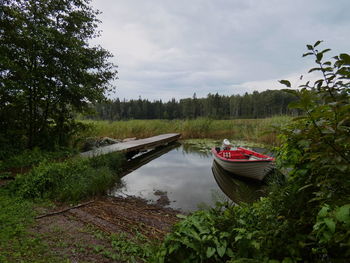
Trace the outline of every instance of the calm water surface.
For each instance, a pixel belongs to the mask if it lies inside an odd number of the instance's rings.
[[[211,154],[207,151],[200,151],[192,148],[187,145],[176,144],[157,151],[153,151],[131,161],[128,168],[134,170],[124,176],[121,181],[112,192],[112,195],[131,196],[140,197],[155,202],[160,198],[159,191],[166,192],[166,195],[170,202],[169,207],[186,211],[192,211],[198,209],[198,205],[204,204],[212,207],[216,200],[230,199],[237,203],[241,201],[252,201],[262,195],[261,187],[264,187],[260,183],[256,182],[242,180],[235,177],[223,170],[214,163]]]

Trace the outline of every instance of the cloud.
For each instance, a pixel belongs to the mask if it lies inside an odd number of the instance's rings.
[[[278,79],[301,72],[310,67],[313,60],[302,59],[301,55],[305,50],[305,45],[320,39],[325,41],[325,47],[332,47],[336,53],[347,52],[349,37],[348,31],[350,21],[346,12],[350,7],[350,0],[340,0],[333,2],[325,0],[296,1],[280,0],[261,1],[253,0],[194,0],[190,1],[180,0],[176,1],[164,0],[93,0],[92,4],[104,13],[100,16],[101,22],[102,37],[93,41],[94,44],[99,44],[115,55],[114,61],[119,67],[119,80],[114,84],[118,87],[115,96],[128,99],[142,97],[152,99],[166,99],[188,97],[195,92],[200,96],[205,96],[209,93],[230,94],[275,87]]]

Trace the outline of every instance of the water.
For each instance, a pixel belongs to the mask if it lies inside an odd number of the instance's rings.
[[[133,196],[143,198],[152,202],[164,200],[169,207],[187,212],[197,210],[199,205],[212,206],[219,200],[230,199],[236,203],[243,202],[250,202],[255,200],[261,196],[263,185],[258,182],[243,180],[234,177],[216,165],[209,151],[198,150],[188,145],[175,144],[159,150],[150,152],[131,161],[126,169],[126,174],[122,179],[120,184],[112,191],[112,195]]]

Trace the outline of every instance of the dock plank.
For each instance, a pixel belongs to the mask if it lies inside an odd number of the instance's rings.
[[[182,134],[176,133],[169,133],[167,134],[163,134],[147,138],[130,141],[118,143],[102,147],[89,151],[81,153],[80,156],[85,157],[90,157],[97,156],[114,152],[124,152],[124,153],[136,151],[140,151],[154,148],[158,146],[166,144],[178,140]]]

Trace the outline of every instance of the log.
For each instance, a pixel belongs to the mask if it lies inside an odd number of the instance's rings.
[[[79,204],[75,206],[71,207],[61,210],[53,212],[52,212],[45,214],[35,217],[35,219],[39,219],[45,217],[51,216],[63,213],[73,209],[79,208],[83,206],[85,206],[94,202],[94,200],[90,201],[85,203]]]

